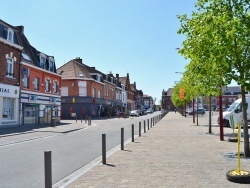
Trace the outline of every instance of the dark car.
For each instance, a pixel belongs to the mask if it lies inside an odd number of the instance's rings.
[[[197,109],[194,110],[194,113],[197,114],[197,113],[203,115],[205,114],[205,109],[203,108],[199,108],[197,112]],[[191,110],[187,113],[190,115],[193,115],[193,110]]]

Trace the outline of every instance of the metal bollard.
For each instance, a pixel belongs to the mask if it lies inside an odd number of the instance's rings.
[[[121,128],[121,150],[124,150],[124,128]]]
[[[87,116],[85,116],[85,125],[87,122]]]
[[[150,125],[152,129],[152,117],[150,120]]]
[[[75,116],[76,118],[76,124],[77,122],[77,116]]]
[[[134,142],[134,124],[132,124],[132,142]]]
[[[139,122],[139,137],[141,137],[141,122]]]
[[[91,115],[90,117],[90,126],[91,124]]]
[[[149,118],[148,120],[148,131],[149,129]]]
[[[81,117],[81,124],[82,122],[82,115]]]
[[[146,133],[146,123],[144,119],[144,133]]]
[[[44,160],[45,176],[45,188],[52,188],[52,170],[51,155],[51,151],[45,151],[44,154]]]
[[[106,134],[102,134],[102,164],[106,164]]]

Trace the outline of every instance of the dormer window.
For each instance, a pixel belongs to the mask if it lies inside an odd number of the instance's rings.
[[[111,83],[113,83],[113,78],[111,78]]]
[[[40,67],[44,69],[46,69],[46,63],[45,65],[46,60],[46,56],[44,54],[40,54]]]
[[[7,39],[8,41],[13,42],[14,36],[14,31],[12,29],[8,28],[7,35]]]
[[[78,71],[80,72],[78,73],[80,77],[84,77],[83,72],[82,71]]]
[[[54,59],[50,58],[49,61],[49,71],[54,72]]]

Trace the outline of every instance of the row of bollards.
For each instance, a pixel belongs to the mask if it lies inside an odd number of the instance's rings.
[[[102,134],[102,164],[106,164],[106,134]],[[159,115],[155,117],[151,118],[150,122],[151,122],[150,124],[151,128],[157,123],[162,119],[164,115],[160,114],[162,115]],[[124,128],[121,128],[121,150],[124,150]],[[132,124],[131,127],[131,139],[133,143],[134,141],[134,135],[135,137],[134,128],[134,124]],[[139,122],[139,137],[141,137],[141,122]],[[146,123],[144,119],[144,133],[146,133]],[[149,129],[149,118],[148,120],[148,131]]]
[[[45,184],[45,188],[52,188],[52,156],[51,151],[45,151],[44,154],[44,162]],[[102,163],[105,164],[106,164],[106,134],[102,134]],[[153,126],[163,118],[166,114],[167,113],[151,118],[151,127]],[[124,128],[121,128],[121,150],[124,150]],[[132,142],[134,142],[134,124],[132,124],[131,130]],[[91,117],[87,117],[86,115],[85,119],[85,123],[86,123],[88,119],[88,125],[91,125]],[[139,122],[139,136],[141,136],[141,122]],[[144,119],[144,133],[146,133],[146,122]],[[149,129],[149,118],[148,120],[148,131]],[[82,121],[82,116],[81,118],[81,123]],[[76,120],[77,122],[77,119]]]

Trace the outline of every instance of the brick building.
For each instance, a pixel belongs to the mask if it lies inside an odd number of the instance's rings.
[[[19,126],[19,110],[20,88],[20,61],[22,53],[23,48],[18,40],[20,33],[17,27],[14,27],[1,20],[0,21],[0,65],[1,63],[0,75],[0,127],[4,127]]]

